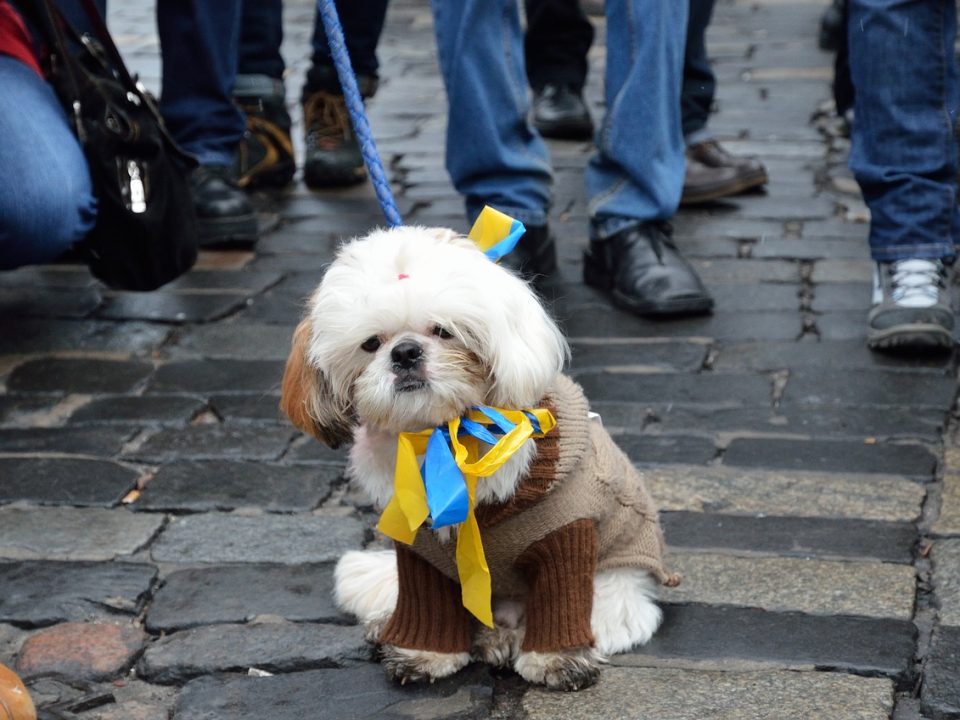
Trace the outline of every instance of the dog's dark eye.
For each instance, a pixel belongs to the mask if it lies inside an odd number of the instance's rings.
[[[378,336],[372,336],[361,344],[361,349],[367,352],[371,353],[376,351],[380,347],[382,343]]]
[[[438,337],[442,339],[450,339],[454,336],[450,332],[440,325],[436,325],[433,329],[433,334]]]

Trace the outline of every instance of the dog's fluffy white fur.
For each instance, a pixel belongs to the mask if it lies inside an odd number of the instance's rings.
[[[479,404],[517,408],[535,406],[562,368],[569,352],[563,336],[529,287],[513,274],[489,261],[470,241],[446,229],[407,227],[377,231],[342,248],[311,298],[307,316],[298,327],[284,378],[282,407],[295,424],[331,446],[353,440],[347,474],[382,508],[392,497],[398,433],[436,426]],[[495,611],[498,628],[479,632],[473,655],[494,664],[511,665],[529,681],[572,690],[593,682],[601,657],[647,641],[660,623],[654,582],[643,570],[621,569],[597,574],[592,622],[597,647],[562,653],[522,653],[523,607],[499,601]],[[356,616],[374,639],[397,604],[397,566],[393,551],[346,553],[335,570],[336,600],[340,608]],[[468,662],[469,656],[384,647],[384,664],[399,681],[431,679],[454,673]],[[536,453],[535,443],[527,443],[502,468],[478,485],[477,504],[503,501],[512,495]]]

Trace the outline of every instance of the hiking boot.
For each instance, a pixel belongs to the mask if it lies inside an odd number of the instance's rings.
[[[868,317],[868,347],[875,349],[908,348],[917,349],[950,348],[953,344],[954,314],[951,305],[949,289],[949,267],[939,260],[919,259],[907,259],[891,262],[877,263],[874,273],[873,305]]]
[[[258,238],[258,221],[256,212],[248,196],[238,188],[232,177],[232,169],[227,166],[209,166],[201,165],[194,170],[190,180],[198,226],[199,242],[202,247],[232,243],[253,244]]]
[[[309,91],[305,87],[303,99],[303,108],[305,132],[305,149],[304,180],[309,188],[323,188],[347,186],[363,182],[367,176],[358,142],[355,136],[343,94],[321,90]]]
[[[233,98],[246,115],[246,130],[238,148],[233,170],[237,186],[244,189],[273,188],[283,188],[292,181],[296,169],[290,132],[291,119],[285,105],[285,95],[282,81],[263,75],[239,75],[237,79]]]

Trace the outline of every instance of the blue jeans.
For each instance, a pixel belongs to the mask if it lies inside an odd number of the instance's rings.
[[[53,261],[89,232],[95,223],[96,205],[86,160],[52,89],[31,69],[12,57],[0,55],[0,138],[0,229],[0,271],[24,265]]]
[[[953,0],[850,0],[849,53],[855,100],[850,163],[871,213],[870,244],[872,257],[879,262],[911,258],[952,258],[960,233],[960,217],[957,205],[957,146],[955,137],[958,103],[958,87],[954,48],[956,29],[956,8]]]
[[[258,74],[280,79],[285,68],[284,60],[280,54],[280,47],[283,35],[282,22],[282,0],[242,0],[243,7],[240,40],[239,74]],[[379,67],[376,52],[385,19],[387,0],[338,0],[336,4],[352,65],[357,75],[375,78]],[[319,14],[315,14],[312,42],[312,62],[314,66],[332,67],[333,63]]]
[[[549,208],[552,177],[546,146],[528,122],[529,103],[526,82],[523,39],[516,0],[434,0],[432,4],[440,65],[447,91],[448,115],[446,164],[455,188],[466,198],[468,220],[474,218],[487,203],[530,225],[545,225]],[[684,158],[679,109],[687,3],[659,0],[607,0],[606,116],[597,136],[597,152],[586,169],[592,236],[601,240],[633,225],[671,217],[678,206],[684,175]]]

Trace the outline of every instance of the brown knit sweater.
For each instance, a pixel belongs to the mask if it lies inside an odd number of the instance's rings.
[[[592,645],[590,621],[593,596],[593,578],[597,571],[623,567],[642,568],[663,584],[672,585],[679,581],[663,564],[664,541],[654,505],[633,465],[598,422],[588,418],[588,403],[580,388],[570,378],[560,375],[542,403],[553,411],[558,424],[546,437],[537,440],[538,455],[513,498],[502,504],[477,507],[487,562],[490,567],[494,597],[522,598],[526,604],[526,630],[523,649],[543,652]],[[411,548],[399,545],[400,595],[397,609],[381,636],[381,642],[411,648],[447,652],[468,651],[473,620],[460,603],[454,540],[441,544],[434,533],[422,528]],[[437,596],[454,593],[455,599]]]

